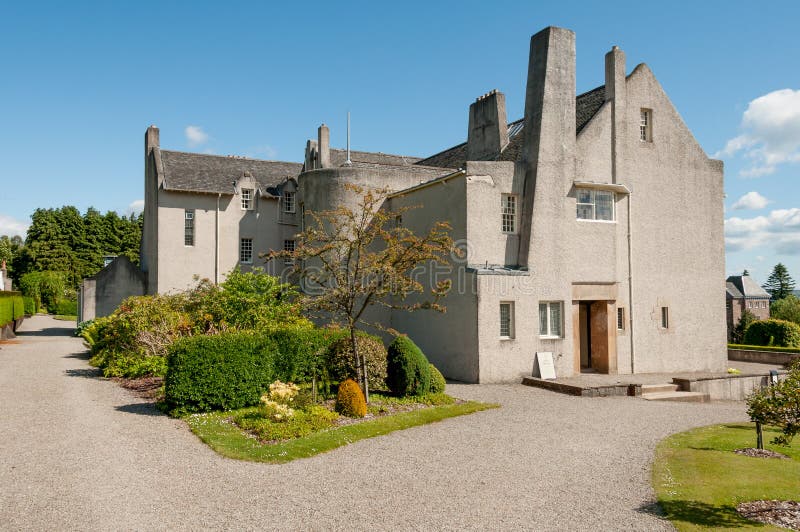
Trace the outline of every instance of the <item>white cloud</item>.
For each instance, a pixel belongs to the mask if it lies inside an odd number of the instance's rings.
[[[135,200],[128,205],[125,212],[128,216],[131,214],[137,215],[143,211],[144,207],[144,202],[143,198],[138,200]]]
[[[736,201],[732,206],[732,210],[761,209],[765,207],[770,201],[756,191],[752,191],[745,194]]]
[[[15,236],[20,236],[26,238],[27,230],[30,224],[26,222],[20,221],[10,216],[0,214],[0,235],[5,235],[10,237]]]
[[[782,89],[763,95],[751,101],[743,115],[741,124],[742,134],[728,141],[723,149],[714,155],[718,157],[731,157],[739,153],[751,162],[750,166],[741,171],[743,177],[757,177],[770,174],[776,171],[778,165],[800,161],[800,90]]]
[[[190,125],[185,128],[184,132],[186,137],[187,143],[189,147],[197,147],[206,143],[207,143],[210,137],[200,126]]]
[[[267,144],[255,147],[245,152],[245,156],[251,158],[262,158],[270,160],[274,160],[278,154],[277,150],[273,147]]]
[[[777,253],[787,255],[800,255],[800,208],[772,210],[767,216],[759,216],[751,218],[745,218],[733,217],[725,220],[725,240],[727,250],[733,252],[751,249],[766,246],[772,247]]]

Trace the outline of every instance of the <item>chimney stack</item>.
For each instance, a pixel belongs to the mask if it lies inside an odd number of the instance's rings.
[[[329,142],[330,135],[329,128],[323,123],[318,130],[318,143],[317,148],[318,150],[319,168],[326,168],[330,167],[330,140]]]
[[[620,183],[620,174],[624,173],[621,167],[624,161],[622,152],[624,147],[624,140],[627,136],[626,105],[626,63],[625,54],[618,46],[614,46],[605,56],[605,101],[611,102],[612,122],[611,142],[612,158],[612,183]]]
[[[318,165],[318,147],[317,141],[313,140],[308,140],[305,151],[305,170],[308,171],[316,169]]]
[[[467,160],[471,161],[490,160],[496,159],[509,142],[506,110],[505,103],[505,94],[496,90],[492,91],[478,98],[469,107],[469,123],[467,147]]]
[[[149,155],[153,148],[159,148],[159,129],[154,125],[150,125],[146,131],[145,138],[145,158]]]

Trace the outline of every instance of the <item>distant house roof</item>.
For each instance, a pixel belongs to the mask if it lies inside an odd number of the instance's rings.
[[[605,101],[605,86],[603,85],[577,96],[576,101],[576,134],[579,134],[600,109]],[[463,168],[467,159],[467,146],[465,142],[419,161],[415,164],[430,166],[435,166],[447,168]],[[523,145],[524,139],[522,132],[524,128],[524,118],[508,124],[509,143],[496,160],[501,161],[518,161]]]
[[[746,298],[768,299],[772,296],[749,276],[738,275],[740,276],[731,276],[726,279],[727,292],[734,298]]]
[[[163,186],[165,190],[211,193],[234,194],[234,182],[248,173],[261,185],[263,192],[272,189],[287,178],[297,176],[301,171],[303,165],[299,163],[261,160],[241,157],[212,155],[165,150],[161,150],[161,159],[163,164],[164,178]]]

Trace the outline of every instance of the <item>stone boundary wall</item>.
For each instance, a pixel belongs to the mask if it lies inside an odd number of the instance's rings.
[[[794,360],[800,359],[800,353],[794,353],[770,351],[744,350],[728,348],[728,359],[734,361],[774,364],[776,365],[787,364]]]
[[[679,386],[682,391],[698,392],[708,394],[711,400],[722,400],[743,401],[753,391],[769,385],[770,375],[730,375],[723,377],[715,377],[696,379],[673,378],[673,383]],[[782,380],[786,378],[787,371],[779,370],[778,379]]]

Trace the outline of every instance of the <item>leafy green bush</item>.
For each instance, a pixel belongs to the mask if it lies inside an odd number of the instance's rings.
[[[430,373],[430,388],[429,392],[432,394],[437,394],[444,393],[446,386],[446,380],[436,367],[432,364],[429,365]]]
[[[12,322],[24,316],[24,303],[22,295],[18,292],[12,292],[2,291],[0,294],[0,326],[3,326]]]
[[[305,383],[311,382],[315,376],[320,376],[324,370],[326,353],[336,334],[335,330],[315,328],[311,325],[297,324],[274,329],[265,333],[273,342],[279,355],[274,362],[276,373],[289,382]]]
[[[63,272],[53,271],[37,271],[24,274],[19,280],[19,285],[23,294],[36,300],[37,308],[46,308],[51,311],[54,311],[58,302],[66,297],[67,293],[67,274]]]
[[[348,378],[356,379],[358,375],[355,358],[353,354],[351,338],[346,330],[336,330],[332,334],[334,339],[327,351],[325,364],[328,378],[336,382],[341,382]],[[364,357],[366,362],[369,390],[382,390],[386,388],[387,365],[387,352],[380,338],[362,332],[358,332],[356,338],[360,358]]]
[[[402,396],[415,395],[420,396],[428,393],[430,386],[430,370],[429,363],[422,352],[411,339],[406,336],[397,336],[388,347],[387,384],[392,392]]]
[[[800,325],[800,298],[793,295],[788,295],[788,296],[772,303],[770,307],[770,314],[773,319],[777,319],[789,321]]]
[[[336,412],[349,417],[361,418],[365,417],[367,410],[366,400],[362,391],[358,384],[353,380],[348,378],[339,385],[335,406]]]
[[[158,376],[163,377],[166,373],[167,366],[166,359],[160,356],[123,356],[110,357],[103,365],[103,374],[107,377],[120,377],[134,379],[149,376]]]
[[[800,325],[784,320],[769,319],[754,322],[745,330],[744,343],[751,345],[795,347],[800,347]]]
[[[36,300],[32,297],[24,296],[23,298],[24,314],[30,316],[37,314]]]
[[[238,412],[233,416],[232,421],[241,428],[254,434],[262,441],[279,441],[299,438],[331,427],[339,415],[321,406],[314,405],[305,410],[296,410],[292,418],[281,422],[275,422],[264,415],[260,408],[246,409]]]
[[[55,306],[54,313],[58,315],[71,316],[77,315],[77,301],[65,299],[62,299],[57,302]]]
[[[782,435],[775,438],[772,442],[779,445],[788,445],[796,434],[800,433],[800,362],[795,362],[784,380],[756,391],[747,397],[748,414],[752,421],[767,425],[772,425],[781,429]]]

